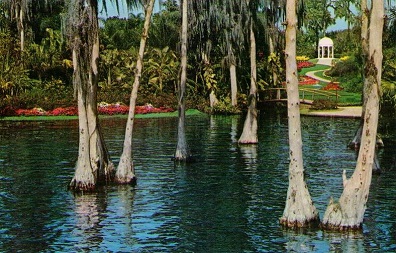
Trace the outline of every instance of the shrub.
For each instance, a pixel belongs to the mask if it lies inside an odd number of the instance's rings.
[[[358,66],[354,59],[355,58],[347,58],[346,60],[340,61],[335,64],[330,70],[326,71],[326,75],[333,77],[338,77],[347,75],[352,74],[360,73],[359,67]]]
[[[304,61],[308,61],[310,58],[304,55],[305,56],[297,56],[296,59],[297,62]]]
[[[362,90],[363,82],[360,69],[354,57],[349,57],[342,61],[337,62],[331,69],[325,72],[326,75],[333,77],[333,80],[340,82],[345,90],[345,91],[350,92],[361,92]]]
[[[315,65],[311,62],[307,61],[302,61],[297,63],[297,67],[298,71],[301,71],[302,68],[307,68],[312,67]]]
[[[176,109],[178,106],[177,96],[172,93],[162,93],[156,94],[153,93],[149,94],[145,94],[142,96],[138,95],[137,100],[137,104],[140,105],[151,104],[155,107],[163,107]]]
[[[337,109],[337,104],[336,102],[332,100],[319,99],[314,101],[311,107],[311,109],[316,110],[326,110]]]
[[[231,101],[232,100],[228,97],[226,97],[214,105],[212,112],[214,114],[222,114],[226,115],[231,114],[237,114],[241,113],[241,110],[239,108],[239,107],[232,106]]]
[[[71,116],[78,115],[78,111],[77,107],[68,107],[64,108],[60,107],[59,108],[55,108],[54,110],[48,112],[47,115],[56,116]]]
[[[350,56],[342,56],[340,59],[340,61],[346,61],[350,59]]]
[[[299,85],[315,85],[319,83],[319,81],[315,79],[308,76],[301,76],[303,77],[299,77]]]

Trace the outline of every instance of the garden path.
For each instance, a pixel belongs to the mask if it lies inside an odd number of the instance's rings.
[[[310,71],[305,74],[307,76],[323,82],[328,83],[332,81],[329,79],[325,79],[316,75],[316,73],[325,71],[323,70],[317,70],[315,71]]]
[[[362,113],[362,107],[360,106],[349,106],[345,107],[338,107],[338,109],[334,110],[323,110],[325,111],[317,110],[301,110],[301,114],[304,115],[314,116],[327,117],[339,117],[356,118],[360,118]],[[323,70],[318,70],[316,71],[311,71],[306,73],[305,75],[323,82],[328,83],[332,81],[328,79],[325,79],[316,75],[316,73],[325,71]]]

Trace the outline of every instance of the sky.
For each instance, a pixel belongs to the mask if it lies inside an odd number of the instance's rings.
[[[103,18],[110,17],[118,16],[121,18],[127,18],[128,16],[128,12],[125,0],[118,0],[119,2],[121,2],[119,8],[119,13],[117,12],[116,5],[111,3],[111,1],[110,0],[106,0],[107,4],[107,16],[103,9],[100,0],[99,3],[99,17]],[[156,3],[154,7],[154,12],[158,11],[160,9],[159,5],[159,1],[156,1]],[[133,12],[139,13],[143,13],[143,10],[138,10],[136,11]],[[117,1],[117,0],[116,0],[113,1]]]
[[[120,4],[120,13],[117,13],[116,6],[112,4],[110,0],[106,0],[107,4],[107,8],[108,10],[107,15],[103,10],[101,13],[102,8],[99,0],[99,13],[100,11],[99,17],[102,18],[118,16],[121,18],[127,18],[128,16],[128,12],[126,6],[125,0],[117,0],[123,3]],[[330,26],[327,30],[328,31],[332,31],[343,30],[347,29],[347,23],[342,19],[337,19],[335,25]],[[154,8],[154,12],[160,10],[159,1],[156,1],[155,7]],[[137,10],[136,13],[143,13],[143,10]]]

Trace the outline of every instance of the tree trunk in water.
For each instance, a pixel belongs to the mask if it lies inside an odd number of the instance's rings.
[[[365,89],[365,104],[364,123],[362,131],[362,136],[356,168],[351,178],[347,179],[345,169],[343,173],[343,181],[344,189],[338,203],[331,199],[324,216],[322,224],[323,228],[342,230],[357,229],[361,229],[367,202],[372,175],[372,171],[375,155],[376,138],[379,113],[379,107],[382,64],[382,36],[384,17],[384,4],[383,0],[372,1],[372,6],[370,18],[370,27],[369,42],[368,46],[369,50],[365,63],[365,78],[369,84]]]
[[[183,0],[182,7],[182,22],[181,45],[181,70],[180,81],[178,89],[178,124],[177,141],[177,145],[174,157],[175,161],[186,161],[190,159],[190,155],[186,139],[185,132],[185,96],[187,68],[187,27],[188,23],[187,16],[188,12],[187,7],[187,0]]]
[[[230,73],[231,91],[231,103],[233,107],[237,106],[237,81],[236,70],[236,66],[234,62],[231,62],[229,68]]]
[[[361,0],[361,9],[362,13],[361,16],[361,33],[362,53],[362,57],[364,65],[368,55],[369,55],[369,45],[368,40],[369,34],[368,30],[369,20],[369,10],[367,6],[367,0]],[[364,84],[362,93],[363,99],[362,111],[361,120],[358,129],[355,134],[354,138],[349,142],[348,146],[352,149],[359,150],[361,141],[365,115],[367,98],[365,98],[366,94],[365,91],[369,89],[370,84],[368,79],[366,79],[364,73],[363,74]],[[375,161],[377,161],[373,163],[373,173],[380,173],[381,169],[378,161],[375,155]],[[383,142],[380,137],[377,136],[377,147],[383,147]]]
[[[89,4],[85,6],[84,3],[73,3],[80,6],[79,11],[74,13],[80,22],[72,24],[74,36],[73,41],[73,64],[74,68],[73,79],[73,83],[76,89],[78,101],[79,121],[79,151],[75,174],[69,186],[71,190],[80,191],[90,191],[94,189],[97,184],[106,183],[112,180],[114,176],[114,167],[111,161],[106,147],[103,138],[97,115],[97,93],[98,71],[99,44],[97,12],[97,6]]]
[[[256,65],[256,45],[255,36],[253,28],[253,23],[250,19],[250,54],[251,72],[251,76],[250,91],[248,100],[249,104],[248,110],[245,121],[243,131],[240,138],[238,142],[241,144],[253,144],[258,143],[257,130],[257,113],[258,115],[256,103],[257,97],[257,91],[256,80],[257,76]]]
[[[117,170],[116,174],[115,181],[119,183],[124,184],[134,183],[136,180],[133,163],[132,152],[133,125],[134,124],[135,110],[137,96],[143,65],[143,59],[150,23],[152,13],[155,0],[150,0],[149,4],[146,9],[145,14],[145,19],[143,31],[140,43],[139,54],[137,58],[134,81],[131,94],[128,118],[126,124],[125,137],[123,146],[123,150]]]
[[[286,45],[285,49],[286,57],[286,79],[288,102],[288,117],[290,158],[289,171],[289,187],[288,187],[286,203],[283,215],[280,219],[280,224],[290,227],[301,227],[309,225],[309,223],[319,221],[318,213],[312,201],[306,184],[304,180],[304,174],[302,148],[302,143],[299,100],[297,69],[296,56],[296,27],[297,23],[296,10],[296,0],[287,0],[286,11],[286,20],[287,24],[286,31]]]

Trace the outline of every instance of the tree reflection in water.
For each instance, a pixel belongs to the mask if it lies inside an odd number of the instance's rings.
[[[78,243],[74,246],[77,251],[85,250],[94,251],[112,250],[111,243],[104,246],[100,244],[104,241],[110,242],[122,239],[125,245],[131,246],[135,243],[133,240],[132,218],[133,210],[133,204],[135,193],[133,187],[126,185],[119,186],[111,187],[111,192],[106,192],[110,189],[102,189],[98,192],[94,193],[75,195],[75,205],[74,210],[76,219],[74,228],[72,231],[74,237],[79,239]],[[104,250],[103,247],[109,247]]]

